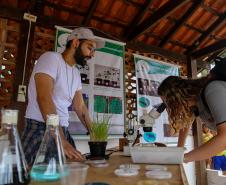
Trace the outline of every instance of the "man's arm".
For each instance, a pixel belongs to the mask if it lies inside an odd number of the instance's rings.
[[[209,141],[201,146],[197,148],[186,154],[185,155],[185,162],[195,161],[207,159],[221,152],[226,149],[226,121],[218,126],[217,127],[217,135]]]
[[[90,130],[91,124],[92,122],[90,118],[89,113],[85,104],[83,98],[81,90],[80,90],[76,92],[74,97],[73,100],[73,108],[77,114],[78,117],[83,124],[88,130],[89,132]]]
[[[34,78],[35,78],[36,89],[37,95],[37,101],[44,120],[46,121],[48,113],[49,114],[56,114],[56,109],[54,104],[52,100],[53,84],[53,79],[48,75],[44,73],[37,73]]]
[[[56,114],[56,108],[54,103],[52,99],[52,95],[53,91],[54,83],[53,79],[48,74],[42,73],[37,73],[34,78],[35,78],[36,89],[37,93],[37,101],[39,105],[40,110],[45,121],[46,121],[48,113],[49,114]],[[78,160],[83,160],[83,157],[82,157],[80,152],[75,150],[65,138],[61,127],[59,127],[59,130],[62,141],[63,146],[65,154],[71,159],[74,158]]]

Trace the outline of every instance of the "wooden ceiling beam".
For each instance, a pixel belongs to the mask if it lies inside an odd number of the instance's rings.
[[[178,41],[173,40],[169,40],[168,42],[174,45],[176,45],[182,48],[187,49],[189,48],[189,46]]]
[[[7,19],[12,19],[16,21],[21,21],[23,19],[23,15],[25,11],[20,9],[13,8],[4,6],[0,6],[0,17]]]
[[[219,55],[221,54],[224,49],[214,52],[209,56],[208,57],[206,60],[203,61],[206,63],[211,63],[211,61]]]
[[[205,32],[201,29],[199,28],[196,28],[196,27],[189,24],[188,23],[184,23],[183,25],[190,29],[191,29],[199,33],[203,33]]]
[[[45,1],[44,5],[50,7],[48,8],[52,8],[59,11],[65,11],[70,13],[75,14],[82,16],[86,16],[86,13],[76,10],[78,9],[73,8],[69,8],[64,6],[60,6],[59,4],[53,3],[48,2],[50,1]]]
[[[9,7],[0,6],[0,17],[17,21],[23,21],[23,16],[26,11],[21,9]],[[38,17],[37,18],[36,25],[43,26],[43,27],[52,28],[56,25],[69,26],[78,26],[77,24],[73,24],[73,25],[68,24],[68,22],[59,20],[53,17],[47,16],[40,16]]]
[[[130,5],[140,8],[143,6],[141,3],[139,3],[129,0],[123,0],[123,2],[129,5]]]
[[[12,19],[18,21],[19,21],[23,20],[23,16],[24,12],[26,12],[25,10],[13,8],[11,7],[0,6],[0,17],[6,18],[8,19]],[[38,24],[42,25],[41,21],[44,21],[43,24],[44,27],[49,27],[47,28],[54,27],[54,25],[75,26],[79,26],[76,24],[68,24],[68,22],[66,21],[62,21],[52,16],[38,16],[37,19]],[[118,27],[127,28],[127,25],[124,24],[116,21],[110,20],[104,20],[99,17],[95,16],[93,16],[93,20],[94,19],[103,23],[108,24],[114,25]],[[85,15],[84,13],[83,15]]]
[[[216,16],[220,16],[222,14],[220,13],[216,10],[212,8],[211,7],[206,5],[207,4],[201,3],[201,7],[207,11],[211,13]]]
[[[46,0],[32,0],[31,4],[32,3],[33,3],[32,7],[33,5],[32,9],[33,7],[33,13],[34,13],[39,16],[40,15],[42,15],[44,11],[44,6],[46,5],[44,5]]]
[[[163,49],[158,47],[145,44],[139,41],[131,41],[126,44],[127,49],[128,48],[133,49],[133,50],[142,52],[147,53],[157,54],[173,60],[176,60],[181,63],[186,62],[186,56],[182,54],[180,54]]]
[[[176,45],[182,48],[183,48],[187,49],[189,46],[177,41],[173,40],[169,40],[168,42],[174,45]],[[165,39],[164,38],[155,34],[148,32],[149,33],[144,33],[146,36],[154,38],[161,41],[161,40]]]
[[[151,32],[145,32],[144,35],[148,37],[151,37],[156,39],[161,40],[164,38],[160,36]]]
[[[211,35],[211,33],[219,27],[223,22],[226,18],[226,13],[222,14],[221,14],[213,24],[198,38],[188,49],[185,54],[188,54],[195,50],[207,37]]]
[[[139,23],[145,14],[148,10],[151,4],[152,4],[152,0],[146,0],[144,4],[140,9],[140,10],[137,15],[135,15],[133,19],[129,25],[127,30],[125,31],[124,36],[127,37],[134,29]]]
[[[134,39],[144,32],[159,21],[163,18],[170,14],[171,12],[185,4],[188,0],[175,0],[173,1],[169,1],[167,2],[150,16],[150,17],[146,19],[142,22],[136,27],[132,30],[131,34],[129,34],[128,38],[130,41]]]
[[[119,21],[115,20],[109,20],[103,19],[100,17],[94,16],[91,18],[102,23],[108,24],[119,27],[123,28],[127,28],[127,27],[126,23],[123,23]]]
[[[92,0],[92,3],[91,1],[90,5],[88,9],[88,13],[84,19],[82,23],[82,25],[87,26],[89,23],[93,15],[94,11],[95,11],[97,6],[99,2],[99,0]]]
[[[196,2],[195,0],[189,9],[188,9],[180,19],[180,20],[176,22],[176,23],[164,37],[164,39],[157,45],[160,47],[164,46],[168,41],[171,37],[173,35],[178,31],[181,27],[191,16],[197,9],[201,3],[203,1],[201,0],[196,0]]]
[[[223,39],[211,45],[204,48],[200,49],[196,51],[191,54],[191,57],[195,59],[202,57],[203,57],[212,53],[222,50],[226,48],[226,39]]]
[[[65,11],[71,13],[75,15],[76,14],[80,16],[85,17],[86,15],[86,13],[79,11],[73,8],[69,8],[61,6],[58,5],[58,4],[47,2],[45,2],[45,5],[51,8],[55,8],[53,9],[60,11]],[[117,21],[110,20],[106,20],[100,17],[96,16],[92,16],[92,19],[99,21],[103,23],[114,25],[118,27],[126,28],[127,26],[127,25],[121,22]]]
[[[36,0],[30,0],[29,7],[30,12],[34,12],[34,11],[35,7],[34,9],[36,2]]]

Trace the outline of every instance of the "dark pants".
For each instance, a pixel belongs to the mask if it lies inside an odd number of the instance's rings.
[[[30,166],[32,166],[34,162],[36,156],[41,143],[46,129],[46,125],[45,123],[30,119],[26,119],[26,123],[21,139],[24,152],[27,163]],[[76,147],[74,141],[69,132],[67,127],[62,127],[63,132],[66,139],[75,149]],[[50,147],[49,151],[51,151],[56,154],[54,150],[51,150],[51,146],[55,148],[55,144],[53,141],[52,146],[50,143]]]

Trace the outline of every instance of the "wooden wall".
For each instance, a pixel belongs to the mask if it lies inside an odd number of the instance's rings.
[[[17,63],[17,54],[18,56],[17,50],[19,41],[20,33],[20,24],[16,22],[4,19],[0,19],[0,107],[5,107],[10,105],[12,101],[13,89],[13,85],[16,77],[15,76],[15,71]]]

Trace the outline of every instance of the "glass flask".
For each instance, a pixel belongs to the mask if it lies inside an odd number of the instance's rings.
[[[2,115],[1,127],[0,136],[0,184],[3,185],[25,185],[29,183],[30,179],[28,171],[28,167],[25,158],[22,148],[20,139],[18,133],[17,128],[18,112],[19,111],[15,110],[6,109],[1,111]]]
[[[59,116],[55,114],[49,114],[51,115],[47,115],[47,122],[46,120],[47,127],[41,144],[36,156],[31,172],[31,178],[35,181],[56,181],[60,179],[64,176],[65,172],[65,157],[63,149],[59,131]]]

